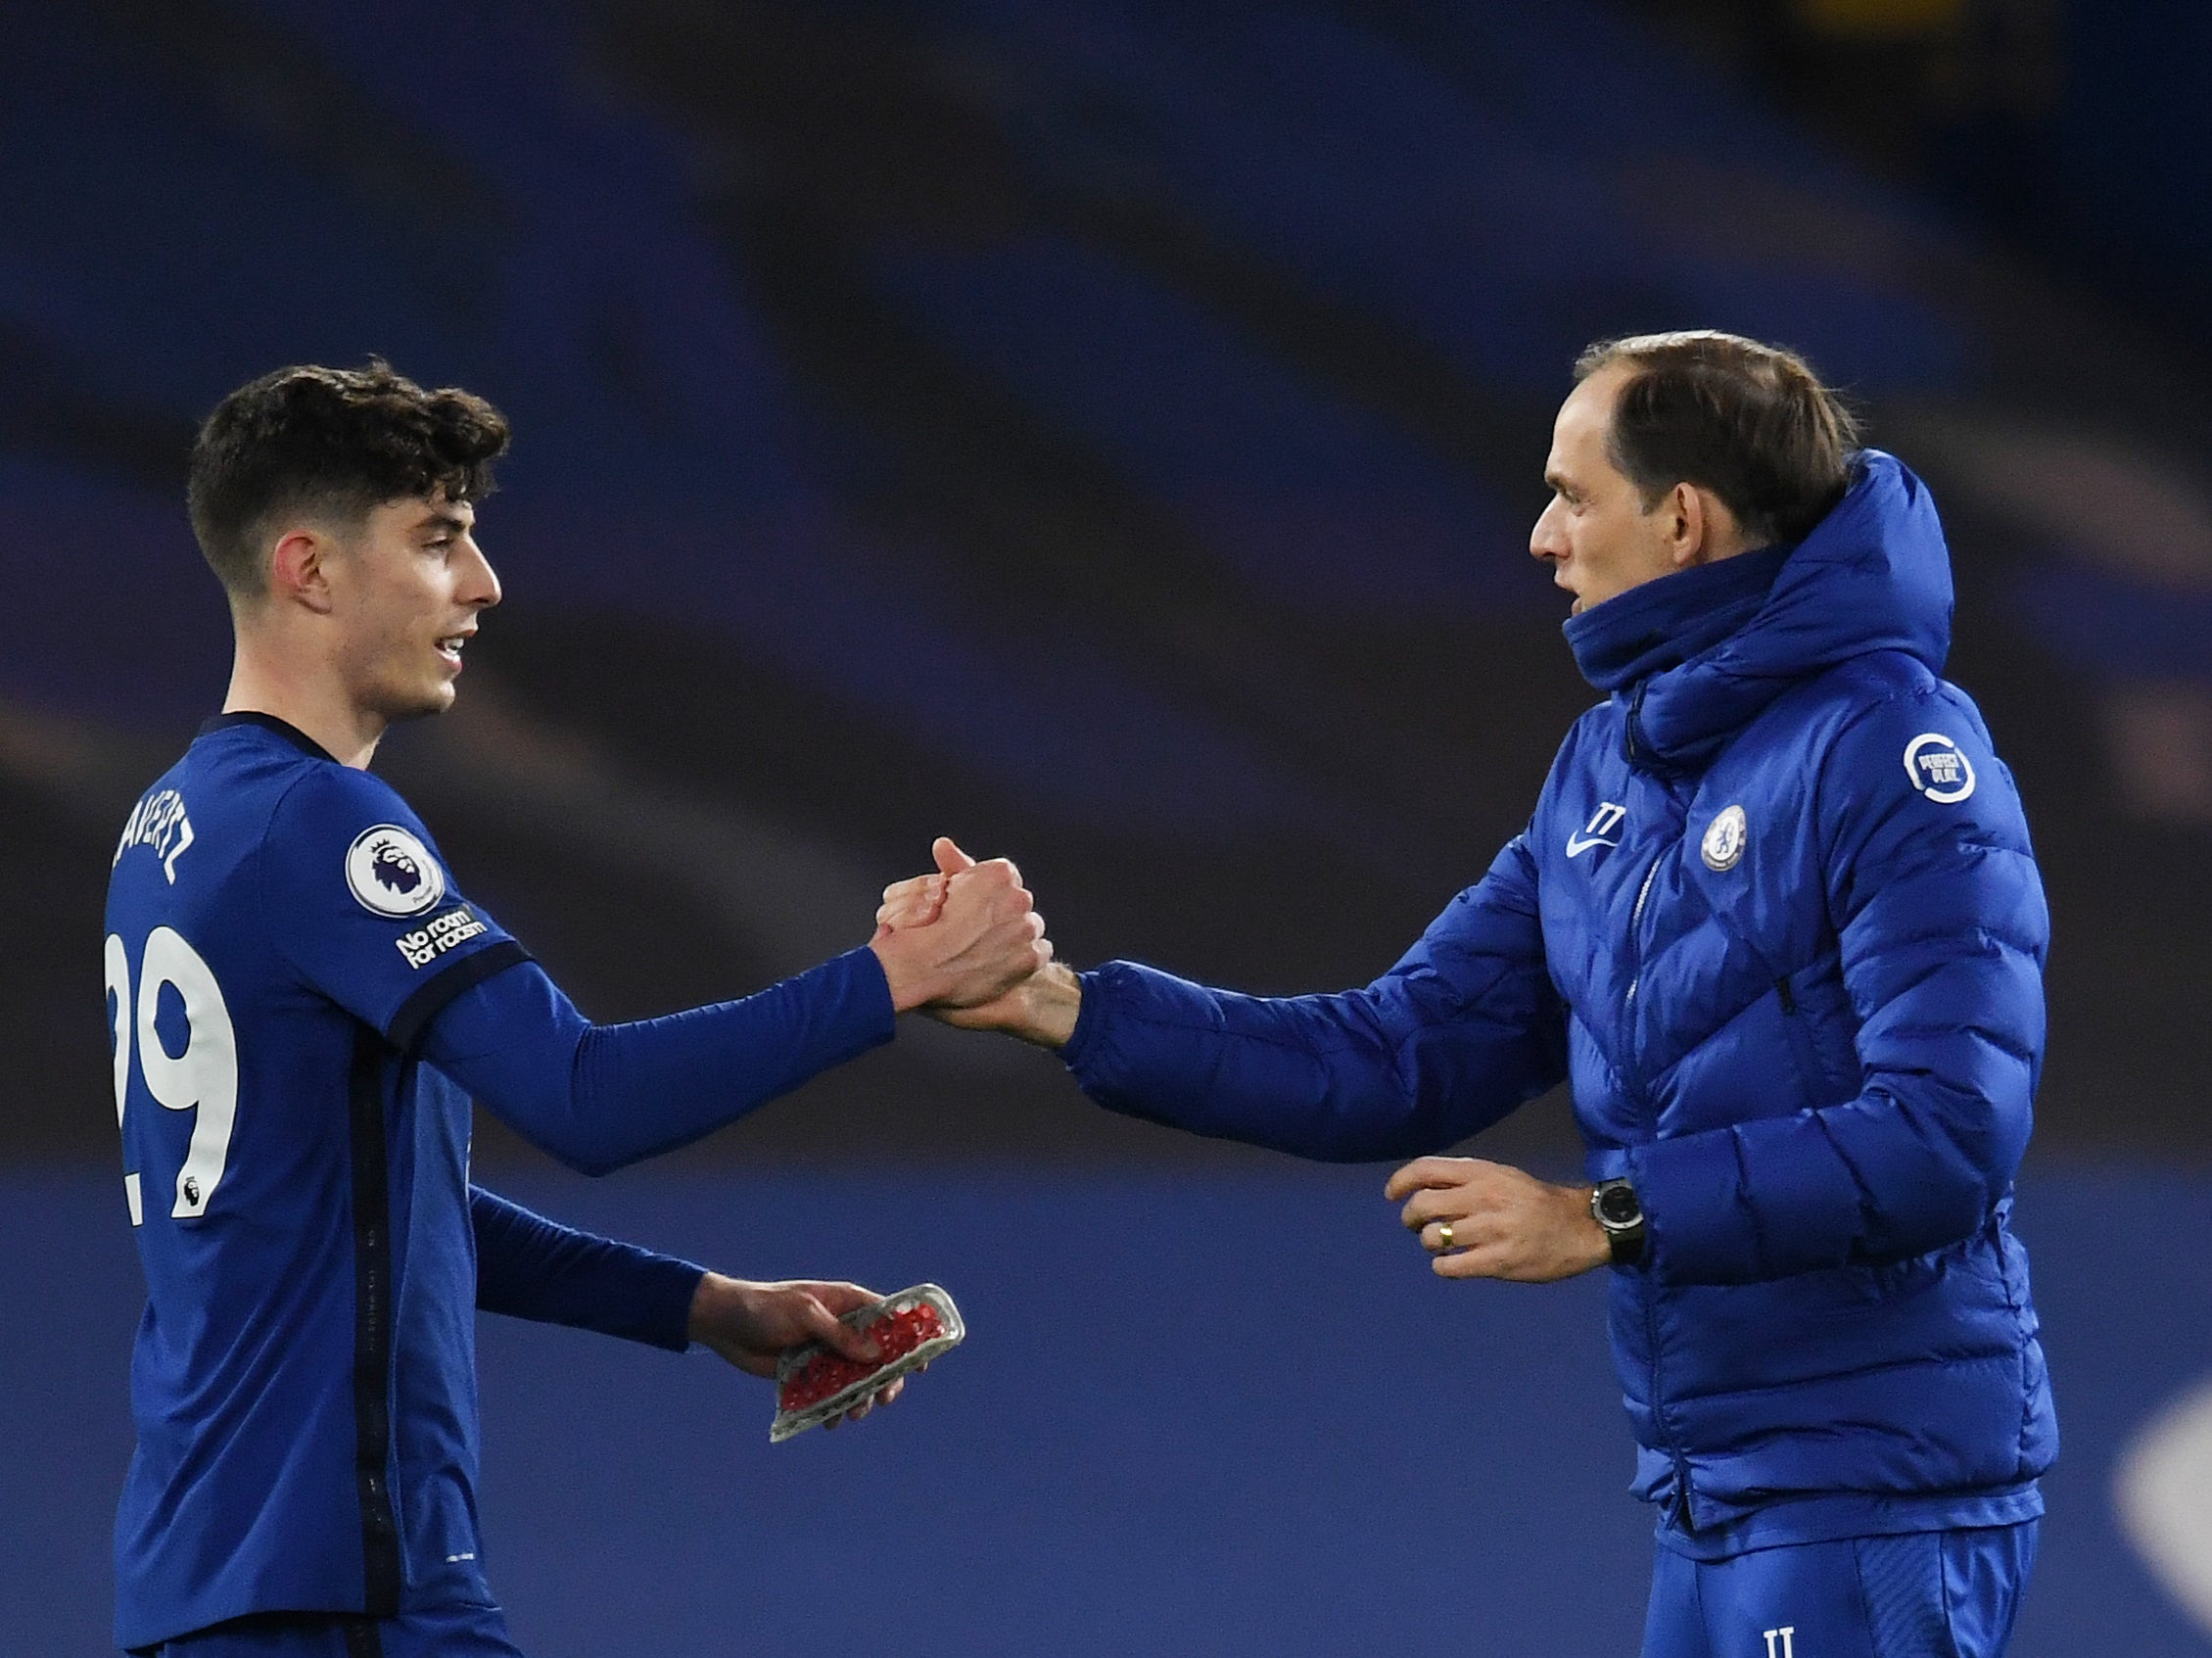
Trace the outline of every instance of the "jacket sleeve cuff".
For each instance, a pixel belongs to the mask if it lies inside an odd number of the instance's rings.
[[[1080,994],[1077,1019],[1068,1039],[1060,1048],[1060,1058],[1079,1084],[1089,1087],[1088,1071],[1102,1052],[1105,1040],[1103,1033],[1111,1018],[1112,992],[1106,981],[1106,969],[1079,973]]]
[[[1833,1141],[1823,1112],[1808,1112],[1652,1143],[1628,1153],[1630,1175],[1646,1216],[1647,1262],[1662,1279],[1685,1283],[1743,1283],[1843,1264],[1865,1235],[1864,1193],[1850,1162]]]
[[[1193,1127],[1209,1116],[1210,1084],[1221,1065],[1225,1022],[1215,996],[1205,988],[1137,963],[1116,960],[1081,976],[1082,992],[1077,1023],[1060,1055],[1086,1095],[1113,1110],[1177,1126]]]
[[[1644,1270],[1661,1280],[1685,1283],[1745,1281],[1758,1276],[1759,1239],[1745,1192],[1733,1135],[1722,1131],[1655,1142],[1628,1150],[1626,1175],[1635,1190],[1645,1221]]]

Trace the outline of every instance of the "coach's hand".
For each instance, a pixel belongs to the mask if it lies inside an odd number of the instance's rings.
[[[936,1019],[962,1028],[998,1030],[1056,1050],[1071,1036],[1080,1009],[1080,982],[1074,973],[1051,959],[1051,944],[1041,940],[1046,960],[1001,995],[975,1003],[937,1001],[925,1010]],[[985,869],[948,837],[940,837],[931,846],[938,873],[898,881],[885,889],[877,917],[877,939],[936,924],[946,912],[951,891],[968,873]]]
[[[876,932],[869,942],[883,967],[895,1009],[963,1009],[990,1004],[1048,965],[1054,952],[1015,867],[1005,858],[976,863],[944,838],[935,845],[940,874],[918,878],[924,884],[905,924],[893,924],[879,912]]]
[[[881,1356],[870,1339],[840,1322],[841,1315],[882,1300],[877,1294],[852,1283],[808,1281],[754,1283],[708,1272],[700,1280],[689,1310],[689,1339],[711,1349],[730,1364],[750,1374],[774,1378],[779,1357],[789,1349],[818,1342],[853,1361],[871,1365]],[[864,1417],[874,1405],[893,1402],[905,1387],[903,1376],[876,1396],[825,1424]]]
[[[1432,1157],[1417,1160],[1394,1172],[1385,1189],[1388,1199],[1404,1201],[1400,1218],[1432,1254],[1434,1271],[1444,1276],[1550,1283],[1610,1263],[1610,1242],[1590,1212],[1590,1187],[1554,1185],[1512,1167],[1481,1160]]]

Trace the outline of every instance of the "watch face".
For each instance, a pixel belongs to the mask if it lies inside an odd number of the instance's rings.
[[[1640,1205],[1633,1189],[1624,1184],[1604,1187],[1599,1190],[1599,1213],[1602,1220],[1616,1226],[1630,1226],[1641,1219]]]

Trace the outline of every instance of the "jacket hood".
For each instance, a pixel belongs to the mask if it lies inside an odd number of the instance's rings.
[[[1840,503],[1788,554],[1757,611],[1726,638],[1681,662],[1613,692],[1626,708],[1626,741],[1632,762],[1661,769],[1696,768],[1791,686],[1857,656],[1882,650],[1904,651],[1940,676],[1949,651],[1953,595],[1948,547],[1931,495],[1914,473],[1885,451],[1865,450],[1855,459],[1855,481]]]

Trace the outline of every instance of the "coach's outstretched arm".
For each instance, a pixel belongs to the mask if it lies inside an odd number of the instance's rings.
[[[1363,990],[1268,999],[1203,986],[1135,963],[1115,962],[1081,975],[1048,967],[996,1002],[938,1014],[956,1025],[999,1029],[1059,1051],[1087,1093],[1109,1109],[1164,1124],[1325,1161],[1380,1160],[1441,1150],[1493,1123],[1565,1077],[1565,1016],[1545,967],[1530,860],[1519,837],[1502,850],[1482,882],[1458,895],[1397,966]],[[878,918],[897,927],[930,915],[933,889],[967,862],[950,841],[936,846],[941,873],[890,887]]]

